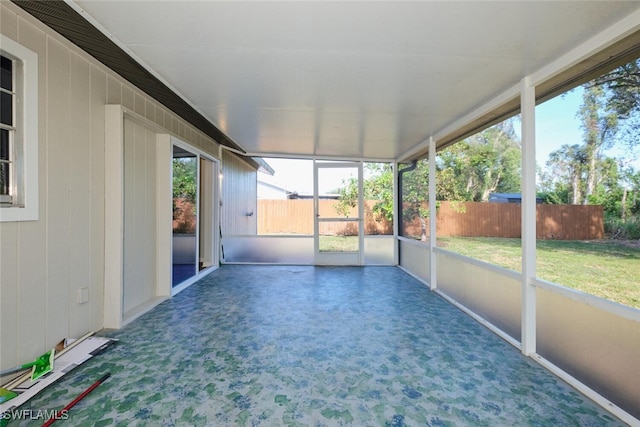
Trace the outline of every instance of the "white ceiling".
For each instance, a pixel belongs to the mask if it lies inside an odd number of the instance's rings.
[[[247,152],[257,155],[277,154],[342,158],[395,159],[473,110],[517,84],[525,76],[535,72],[589,38],[640,9],[640,1],[495,1],[350,2],[138,1],[80,1],[76,2],[99,26]]]

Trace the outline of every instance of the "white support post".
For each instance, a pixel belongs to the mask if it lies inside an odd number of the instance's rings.
[[[162,296],[167,297],[171,296],[172,258],[172,220],[173,216],[172,199],[172,163],[173,159],[171,137],[169,134],[156,134],[156,214],[157,218],[156,229],[156,296]]]
[[[364,226],[364,195],[363,172],[364,162],[360,161],[358,164],[358,231],[358,238],[359,242],[358,247],[359,257],[358,261],[361,266],[365,264],[364,243],[364,237],[365,233]]]
[[[436,197],[436,165],[435,161],[436,153],[436,142],[433,137],[430,137],[429,142],[429,208],[430,252],[430,267],[429,271],[430,277],[430,289],[434,291],[437,287],[437,255],[434,248],[437,246],[436,223],[437,212]]]
[[[524,355],[530,355],[536,352],[536,290],[533,284],[536,274],[536,169],[535,146],[535,88],[530,83],[529,77],[525,77],[521,83],[521,118],[522,150],[522,269],[521,334],[521,350]]]
[[[399,193],[398,184],[398,164],[395,160],[392,165],[393,174],[393,199],[394,213],[393,230],[393,234],[395,239],[394,250],[394,265],[399,265],[399,252],[398,248],[400,243],[398,238],[399,234],[399,221],[402,221],[400,210],[400,205],[401,201],[398,197]]]

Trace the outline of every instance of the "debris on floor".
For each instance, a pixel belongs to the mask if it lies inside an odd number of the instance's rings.
[[[57,381],[67,373],[101,352],[118,340],[94,336],[90,333],[77,340],[67,339],[63,340],[56,348],[57,353],[54,362],[53,371],[34,380],[30,379],[32,373],[28,372],[4,385],[0,392],[0,413],[4,419],[5,413],[13,411],[50,385]]]

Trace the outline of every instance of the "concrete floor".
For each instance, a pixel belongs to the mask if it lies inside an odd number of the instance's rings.
[[[335,267],[245,266],[224,266],[121,330],[102,333],[121,341],[65,376],[62,380],[26,405],[33,410],[61,408],[108,371],[112,377],[70,411],[70,419],[60,425],[179,426],[608,426],[625,425],[537,364],[396,267]],[[9,425],[39,425],[43,422],[21,421]]]

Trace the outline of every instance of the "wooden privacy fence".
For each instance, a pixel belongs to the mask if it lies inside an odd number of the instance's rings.
[[[437,213],[437,225],[436,232],[438,236],[447,237],[461,236],[466,237],[498,237],[517,238],[521,237],[521,205],[512,203],[450,202],[440,202]],[[589,240],[600,239],[604,237],[604,214],[602,206],[585,205],[558,205],[538,204],[536,214],[536,234],[538,239],[579,240]],[[420,235],[420,228],[419,219],[405,226],[405,235]]]
[[[437,211],[437,235],[444,237],[454,236],[473,237],[503,237],[516,238],[521,237],[521,205],[504,203],[456,202],[440,202]],[[537,239],[588,240],[600,239],[604,237],[603,206],[555,205],[538,204],[537,209]],[[258,234],[313,234],[313,200],[303,199],[293,200],[258,200]],[[374,215],[372,209],[376,201],[365,201],[365,234],[392,234],[392,224]],[[349,235],[354,233],[354,224],[336,222],[322,224],[321,234]],[[337,200],[319,200],[322,217],[340,217],[335,208]],[[404,224],[404,232],[406,236],[420,236],[422,227],[419,218]],[[353,208],[350,217],[357,217],[356,212]],[[428,232],[429,222],[427,218],[426,224]]]
[[[269,200],[262,199],[258,201],[258,234],[298,234],[309,235],[314,233],[314,217],[313,200],[306,199]],[[375,216],[372,209],[376,201],[365,201],[365,234],[384,234],[388,235],[393,234],[393,225],[384,219]],[[323,222],[320,226],[320,234],[329,235],[357,235],[357,227],[356,223],[333,222],[327,223]],[[335,200],[319,200],[319,213],[323,218],[331,217],[336,218],[344,216],[337,213],[335,206],[339,203]],[[357,218],[357,208],[351,208],[349,218]]]

